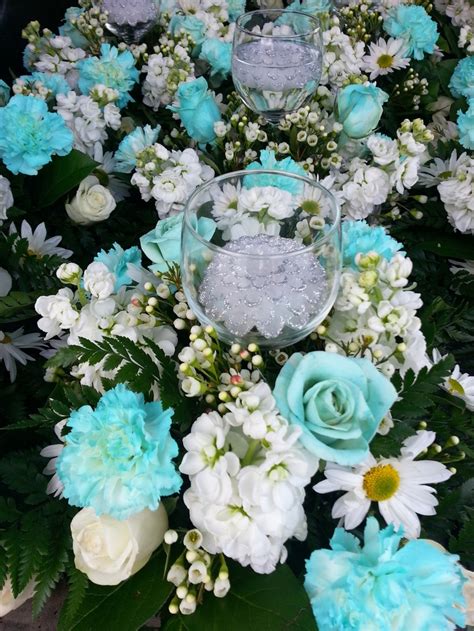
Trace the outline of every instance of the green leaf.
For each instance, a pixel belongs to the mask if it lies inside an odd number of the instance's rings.
[[[73,149],[67,156],[61,157],[54,157],[51,163],[44,167],[36,179],[37,203],[39,208],[44,208],[51,205],[61,197],[65,195],[73,189],[96,168],[97,163],[85,154]]]
[[[88,590],[86,596],[74,617],[74,622],[66,626],[60,624],[57,631],[96,631],[100,629],[109,629],[115,631],[135,631],[143,625],[157,612],[162,608],[171,594],[173,586],[163,578],[163,570],[165,562],[165,554],[161,549],[141,571],[126,581],[114,587],[103,587],[95,585],[91,585]]]
[[[70,547],[70,533],[62,532],[59,537],[50,537],[49,542],[47,556],[45,556],[40,569],[36,576],[37,583],[33,600],[33,616],[37,617],[42,608],[50,596],[56,584],[59,580],[65,568],[68,556],[67,548]]]
[[[0,318],[8,318],[17,314],[17,312],[23,311],[30,308],[32,312],[25,315],[30,318],[33,312],[34,313],[33,307],[38,297],[42,295],[42,291],[25,292],[13,291],[7,296],[0,298]]]
[[[172,618],[163,631],[243,631],[315,631],[316,625],[309,601],[302,584],[285,564],[269,575],[260,575],[247,568],[233,563],[228,566],[231,585],[231,590],[224,599],[215,598],[212,594],[205,594],[204,601],[193,615],[179,618],[181,626]]]
[[[65,601],[60,613],[58,624],[58,629],[69,629],[71,624],[74,620],[86,596],[89,583],[87,575],[76,569],[72,560],[68,569],[68,593]]]
[[[14,502],[13,498],[0,497],[0,522],[13,522],[17,520],[20,515],[20,513],[16,507],[15,500]]]
[[[439,255],[444,257],[460,259],[471,259],[474,249],[474,238],[470,236],[428,232],[423,234],[416,245],[422,249]]]

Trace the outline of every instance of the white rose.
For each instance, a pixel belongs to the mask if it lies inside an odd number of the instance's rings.
[[[156,512],[145,509],[125,520],[118,520],[107,515],[97,516],[92,508],[84,508],[72,519],[71,528],[76,567],[87,575],[92,582],[101,585],[116,585],[141,569],[148,561],[152,553],[162,542],[168,526],[168,517],[165,509],[161,503]]]
[[[0,267],[0,298],[8,295],[12,287],[12,278],[8,271]]]
[[[7,210],[13,206],[14,201],[11,190],[10,183],[8,179],[0,175],[0,221],[7,219]]]
[[[103,221],[107,219],[115,208],[116,204],[115,200],[109,190],[100,184],[98,178],[94,176],[88,176],[80,184],[75,197],[71,202],[66,204],[66,211],[71,220],[80,225],[89,225],[93,223]]]
[[[13,594],[10,577],[8,577],[3,587],[0,591],[0,618],[7,615],[10,612],[18,608],[33,596],[35,588],[35,581],[31,580],[23,591],[15,598]]]
[[[107,267],[104,263],[98,262],[94,262],[87,267],[84,273],[84,286],[85,290],[91,293],[95,297],[103,300],[109,297],[114,291],[116,277]]]

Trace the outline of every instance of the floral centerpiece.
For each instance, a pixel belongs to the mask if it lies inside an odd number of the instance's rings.
[[[101,1],[82,0],[67,11],[57,35],[33,21],[25,27],[25,74],[0,87],[0,370],[1,404],[0,492],[0,617],[31,598],[36,617],[61,579],[68,589],[57,629],[133,631],[158,616],[163,631],[216,629],[399,630],[453,629],[474,623],[472,564],[474,365],[473,361],[474,285],[474,9],[467,0],[351,1],[334,9],[328,1],[296,0],[288,7],[319,17],[324,48],[321,83],[306,105],[271,125],[240,102],[231,80],[232,41],[236,18],[250,7],[242,0],[162,0],[152,21],[135,34],[131,23],[124,43]],[[219,233],[223,245],[235,239],[281,237],[291,198],[298,197],[298,218],[292,225],[295,247],[304,247],[328,230],[329,210],[322,191],[330,191],[342,211],[342,269],[333,308],[305,339],[290,347],[266,349],[251,341],[224,343],[213,324],[198,322],[183,285],[181,237],[185,204],[197,188],[233,171],[244,171],[243,185],[223,185],[208,212],[191,226],[199,244]],[[308,177],[319,185],[297,188]]]

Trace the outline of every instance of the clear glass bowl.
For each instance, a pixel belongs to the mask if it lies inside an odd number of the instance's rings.
[[[258,169],[234,172],[216,178],[198,187],[189,199],[184,212],[181,265],[183,288],[189,304],[202,324],[214,326],[222,340],[247,344],[253,341],[264,347],[282,348],[303,339],[328,315],[337,295],[341,265],[340,209],[333,194],[313,179],[281,171]]]
[[[102,8],[108,12],[108,21],[106,26],[113,34],[122,39],[127,43],[136,43],[156,24],[159,12],[156,0],[102,0]]]

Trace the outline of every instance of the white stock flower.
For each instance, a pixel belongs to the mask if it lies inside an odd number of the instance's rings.
[[[107,515],[97,516],[92,508],[84,508],[76,514],[71,523],[71,530],[76,567],[87,575],[92,582],[101,585],[115,585],[127,579],[141,569],[148,561],[153,551],[162,543],[164,535],[168,527],[168,517],[165,509],[161,503],[156,511],[145,509],[124,520],[119,520]]]
[[[349,530],[355,528],[362,522],[370,508],[372,501],[377,502],[381,514],[388,524],[393,524],[396,528],[403,526],[405,536],[409,538],[418,538],[421,528],[418,515],[436,515],[435,507],[438,503],[434,496],[435,490],[430,485],[448,480],[452,474],[445,465],[435,461],[425,460],[415,460],[435,439],[435,433],[421,430],[404,441],[399,458],[382,458],[377,460],[370,454],[366,460],[355,467],[346,467],[331,463],[327,464],[325,471],[326,479],[313,486],[314,490],[319,493],[327,493],[342,490],[346,492],[333,504],[332,517],[343,519],[344,527]]]
[[[38,298],[35,304],[35,309],[38,314],[42,316],[37,324],[39,329],[46,333],[46,340],[58,335],[63,330],[68,330],[73,326],[79,317],[79,314],[72,304],[74,296],[73,292],[67,288],[62,288],[55,295],[49,296],[42,296]]]
[[[9,180],[3,176],[0,176],[0,223],[7,218],[7,210],[13,206],[14,202]]]
[[[109,270],[105,264],[100,262],[92,262],[86,269],[84,273],[84,289],[89,292],[95,297],[101,300],[108,298],[114,291],[116,279],[115,275],[111,272]]]
[[[66,211],[71,220],[80,225],[88,225],[106,220],[116,207],[116,202],[109,190],[100,184],[99,179],[92,175],[85,178],[81,183],[73,200],[65,205]]]
[[[34,579],[30,580],[25,589],[15,598],[13,593],[11,579],[9,575],[0,591],[0,619],[7,615],[7,614],[21,606],[34,595],[36,582]]]
[[[64,263],[56,270],[56,275],[59,280],[65,284],[70,284],[77,285],[80,279],[82,272],[81,268],[77,264],[73,263]]]
[[[389,176],[383,170],[376,167],[372,167],[361,166],[354,173],[348,182],[343,185],[341,193],[344,201],[344,213],[354,220],[363,219],[373,212],[375,206],[379,205],[385,202],[391,189]]]
[[[396,141],[382,134],[377,133],[371,135],[367,140],[367,146],[373,155],[374,162],[382,166],[386,166],[397,161],[399,157],[398,145]]]

